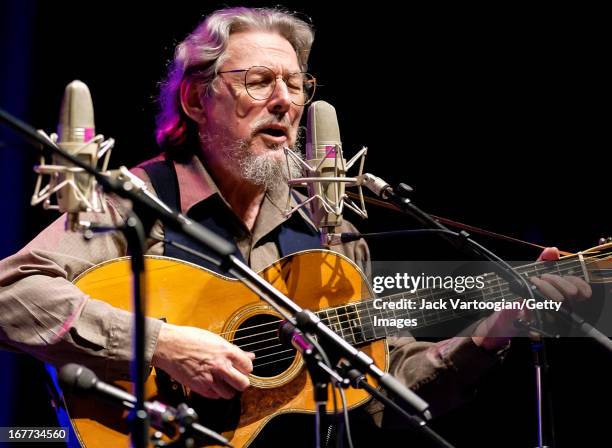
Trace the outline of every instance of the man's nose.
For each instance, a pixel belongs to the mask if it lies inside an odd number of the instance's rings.
[[[279,77],[276,82],[274,90],[271,97],[269,98],[267,106],[270,112],[277,114],[284,113],[288,112],[291,106],[291,97],[286,84],[283,79]]]

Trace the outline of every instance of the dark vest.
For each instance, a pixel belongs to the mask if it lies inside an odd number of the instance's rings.
[[[295,213],[262,239],[258,244],[272,240],[278,248],[281,257],[305,250],[322,248],[318,232],[303,219],[299,213]],[[234,235],[241,230],[236,229],[236,220],[230,220],[226,213],[218,213],[222,206],[220,197],[213,197],[194,205],[188,212],[186,216],[234,244],[234,253],[240,260],[245,261],[234,241]],[[162,201],[174,210],[180,210],[180,195],[176,171],[171,161],[158,161],[142,167],[149,177],[155,192]],[[221,273],[215,265],[166,243],[164,250],[164,255],[197,264],[215,272]],[[165,227],[164,231],[166,239],[186,246],[204,254],[211,256],[211,251],[172,229]]]

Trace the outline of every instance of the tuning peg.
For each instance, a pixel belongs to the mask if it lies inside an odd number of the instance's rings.
[[[599,239],[599,245],[603,245],[608,243],[612,243],[612,237],[603,237]]]

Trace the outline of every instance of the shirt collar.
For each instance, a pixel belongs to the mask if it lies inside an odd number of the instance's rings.
[[[172,161],[178,177],[181,212],[186,215],[192,207],[214,195],[218,195],[230,211],[232,209],[222,195],[212,177],[198,156],[193,155],[187,163]],[[258,240],[289,218],[285,213],[288,201],[290,210],[294,208],[299,204],[295,194],[290,195],[288,185],[284,184],[272,192],[267,192],[263,200],[261,208],[252,232],[254,240]],[[309,226],[316,230],[316,226],[311,219],[307,210],[303,207],[293,213],[298,214]],[[300,202],[303,200],[300,194]]]

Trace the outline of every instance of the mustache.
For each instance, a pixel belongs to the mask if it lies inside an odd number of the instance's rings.
[[[258,120],[251,125],[251,137],[254,137],[259,129],[273,125],[282,125],[288,129],[292,129],[291,121],[287,115],[283,115],[283,117],[279,118],[274,116],[264,117]]]

